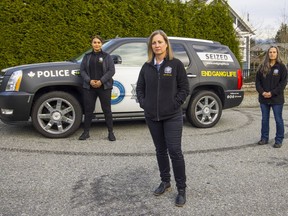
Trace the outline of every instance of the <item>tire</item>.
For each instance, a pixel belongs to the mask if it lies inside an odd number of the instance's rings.
[[[43,95],[35,101],[34,105],[32,109],[32,113],[31,117],[32,119],[32,123],[36,130],[44,136],[50,138],[63,138],[67,137],[75,132],[79,127],[82,121],[82,114],[83,114],[81,106],[79,102],[75,97],[68,93],[59,91],[54,91]]]
[[[218,122],[222,114],[222,105],[221,101],[217,95],[213,92],[209,91],[201,91],[197,93],[191,98],[190,103],[186,112],[186,117],[189,122],[194,126],[198,128],[209,128],[215,126]]]

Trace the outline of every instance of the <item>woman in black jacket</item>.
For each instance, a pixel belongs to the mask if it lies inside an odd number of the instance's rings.
[[[284,102],[284,90],[286,86],[287,82],[287,69],[280,59],[278,47],[273,46],[268,49],[265,58],[262,64],[260,65],[256,75],[256,89],[259,94],[259,101],[262,114],[261,134],[261,138],[258,144],[261,145],[268,144],[269,138],[269,129],[270,109],[272,108],[274,114],[274,118],[276,123],[276,131],[275,142],[273,146],[275,148],[279,148],[282,146],[282,142],[284,138],[284,124],[283,120],[282,113]]]
[[[95,109],[95,104],[98,97],[99,97],[101,105],[105,118],[106,123],[108,130],[108,138],[111,142],[116,140],[115,136],[113,132],[113,122],[111,108],[111,93],[113,86],[113,80],[112,78],[115,73],[115,68],[114,63],[111,56],[107,52],[102,51],[102,47],[103,41],[101,37],[97,35],[92,37],[91,43],[93,50],[85,55],[81,63],[80,69],[80,73],[83,79],[83,89],[84,111],[85,116],[84,119],[84,131],[79,138],[79,140],[85,140],[90,137],[89,131],[93,117],[93,113]]]
[[[189,87],[186,72],[183,63],[179,60],[173,57],[172,49],[167,36],[163,31],[157,30],[151,34],[148,44],[148,61],[143,65],[138,78],[136,90],[137,94],[137,98],[141,106],[144,110],[146,122],[150,131],[156,150],[156,155],[161,179],[161,183],[158,188],[154,191],[154,195],[157,196],[162,194],[171,187],[170,180],[171,177],[170,172],[169,155],[172,162],[172,166],[178,192],[175,202],[176,206],[183,206],[186,201],[186,184],[185,163],[181,148],[182,131],[183,123],[183,115],[181,106],[184,102],[189,93]]]

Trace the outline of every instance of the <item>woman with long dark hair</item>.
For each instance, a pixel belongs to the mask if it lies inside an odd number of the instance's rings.
[[[257,71],[256,78],[256,89],[259,93],[259,97],[258,97],[262,114],[261,133],[261,137],[258,143],[260,145],[268,144],[269,140],[269,126],[270,112],[271,108],[272,108],[276,125],[276,129],[275,142],[273,146],[275,148],[279,148],[282,146],[282,142],[284,138],[284,123],[282,113],[284,102],[284,90],[286,86],[287,82],[287,69],[280,59],[280,55],[278,47],[272,45],[268,50],[265,56],[263,63],[259,67]]]

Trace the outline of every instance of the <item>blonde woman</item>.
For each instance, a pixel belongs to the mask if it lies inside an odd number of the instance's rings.
[[[159,196],[171,188],[170,179],[170,167],[169,156],[171,161],[178,194],[175,201],[175,206],[183,206],[186,201],[186,183],[185,164],[181,146],[183,119],[181,106],[184,102],[189,93],[189,87],[186,72],[183,63],[179,60],[174,58],[170,43],[166,34],[162,30],[157,30],[150,35],[148,46],[148,61],[143,65],[138,78],[136,90],[139,103],[144,110],[146,122],[150,131],[156,150],[156,155],[160,174],[161,182],[158,188],[154,191],[154,195]]]

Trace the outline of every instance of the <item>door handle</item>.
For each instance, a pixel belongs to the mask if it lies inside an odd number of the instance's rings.
[[[198,76],[193,74],[189,73],[187,75],[188,78],[194,78]]]

